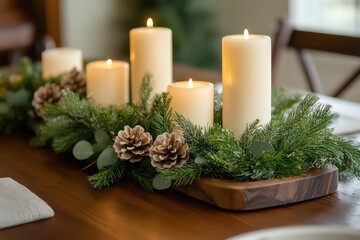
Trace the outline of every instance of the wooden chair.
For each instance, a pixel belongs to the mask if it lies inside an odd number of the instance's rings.
[[[319,77],[309,55],[309,50],[311,50],[341,54],[351,56],[360,57],[360,36],[348,36],[329,34],[299,30],[290,25],[286,20],[280,20],[277,35],[276,33],[273,49],[272,61],[273,67],[273,73],[272,80],[274,85],[276,78],[276,73],[281,53],[284,48],[291,48],[295,50],[298,56],[301,65],[303,69],[311,91],[317,93],[323,93],[323,91]],[[331,96],[337,97],[353,83],[360,75],[360,64],[358,69],[345,79],[341,85]]]

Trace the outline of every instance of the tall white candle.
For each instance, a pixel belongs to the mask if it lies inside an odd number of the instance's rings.
[[[87,85],[87,94],[92,97],[95,102],[102,105],[119,105],[124,104],[129,102],[129,63],[122,61],[111,61],[110,59],[106,61],[97,61],[89,63],[86,67]]]
[[[139,92],[144,75],[148,73],[152,75],[153,83],[153,90],[152,95],[166,91],[167,87],[172,81],[172,32],[169,28],[155,27],[152,26],[152,20],[149,19],[146,27],[132,29],[130,32],[130,52],[131,74],[131,96],[132,102],[136,103],[140,101]]]
[[[168,85],[168,91],[169,95],[172,99],[171,102],[171,106],[174,111],[179,113],[190,120],[194,124],[205,127],[213,125],[214,97],[214,87],[212,83],[200,81],[192,81],[191,79],[188,81],[184,81],[172,83]]]
[[[52,48],[42,52],[42,77],[45,79],[50,77],[54,77],[64,73],[70,71],[75,68],[79,71],[83,71],[83,63],[82,54],[81,50],[73,48]]]
[[[259,119],[261,124],[267,124],[271,119],[271,41],[270,37],[261,35],[248,35],[247,30],[241,35],[231,35],[223,37],[222,42],[222,64],[223,102],[223,127],[227,128],[232,131],[235,135],[240,136],[243,132],[247,124]]]

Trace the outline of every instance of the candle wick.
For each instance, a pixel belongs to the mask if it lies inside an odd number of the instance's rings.
[[[193,88],[193,80],[190,78],[188,82],[188,88]]]
[[[147,23],[147,27],[153,27],[153,22],[152,18],[148,18]]]
[[[244,38],[247,39],[249,38],[249,33],[247,29],[245,29],[244,32]]]

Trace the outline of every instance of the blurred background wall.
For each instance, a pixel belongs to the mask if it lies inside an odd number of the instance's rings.
[[[223,35],[242,33],[245,27],[252,33],[268,35],[273,38],[279,18],[286,17],[304,24],[316,23],[318,28],[324,29],[333,26],[352,26],[351,34],[360,35],[360,0],[273,0],[269,1],[259,0],[175,0],[171,1],[161,0],[50,0],[0,0],[8,2],[17,1],[26,10],[30,5],[33,9],[29,15],[35,18],[42,33],[49,33],[54,36],[58,46],[76,47],[82,49],[85,60],[104,59],[108,58],[127,59],[129,54],[128,38],[129,30],[134,27],[145,26],[146,18],[154,17],[154,24],[158,26],[167,26],[173,28],[174,48],[174,61],[221,72],[221,39]],[[312,53],[315,62],[326,93],[331,93],[341,78],[351,72],[358,64],[358,59],[345,58],[341,56],[331,57],[322,54]],[[284,53],[281,60],[276,84],[292,88],[307,89],[304,78],[294,52],[289,50]],[[360,81],[356,82],[346,94],[341,97],[360,102]]]
[[[189,26],[197,24],[199,28],[205,28],[213,33],[202,31],[203,36],[209,34],[209,39],[199,37],[199,41],[186,39],[193,37],[196,32],[201,32],[201,29],[197,29],[186,32],[179,38],[190,42],[185,48],[185,57],[175,53],[175,60],[202,67],[221,70],[221,37],[228,34],[242,33],[245,27],[252,33],[263,34],[273,37],[276,31],[278,19],[284,17],[302,19],[303,24],[307,25],[306,18],[313,23],[317,23],[319,28],[326,28],[342,20],[337,12],[331,13],[323,11],[321,3],[323,0],[314,1],[304,0],[274,0],[270,1],[256,0],[201,0],[191,1],[152,1],[157,3],[170,2],[176,3],[162,10],[171,14],[176,14],[176,6],[180,9],[186,7],[185,11],[194,8],[202,11],[210,15],[209,19],[201,15],[197,19],[193,16],[187,16],[189,20],[193,20],[197,23],[190,23]],[[133,5],[129,6],[129,1],[106,0],[106,2],[99,0],[62,0],[63,19],[62,32],[64,45],[83,48],[85,58],[105,58],[119,54],[126,59],[128,49],[126,45],[128,37],[128,29],[119,22],[126,20],[130,10],[138,9]],[[314,53],[312,57],[316,66],[319,70],[319,76],[323,83],[325,93],[331,93],[341,79],[358,66],[358,60],[340,56],[335,57]],[[288,50],[281,59],[277,80],[277,84],[292,88],[303,89],[308,88],[294,52]],[[341,97],[360,102],[360,80],[352,88]],[[134,14],[137,26],[145,26],[145,15],[150,16],[151,10],[146,13]],[[324,25],[311,16],[328,14]],[[299,16],[299,10],[303,6],[302,12],[312,12],[313,15]],[[346,7],[346,2],[355,5],[360,3],[355,0],[344,0]],[[141,4],[146,1],[135,0]],[[177,20],[170,19],[175,25]],[[179,27],[177,31],[186,31]],[[154,19],[155,24],[160,19]],[[198,54],[205,55],[199,58]],[[86,5],[86,11],[82,10]],[[160,25],[166,25],[165,21]],[[210,54],[203,54],[210,51]],[[360,34],[359,30],[356,34]]]

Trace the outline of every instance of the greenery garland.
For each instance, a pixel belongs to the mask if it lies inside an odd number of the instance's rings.
[[[221,97],[215,97],[215,123],[213,127],[204,128],[195,125],[181,115],[173,112],[170,106],[170,99],[167,93],[158,94],[153,100],[149,99],[151,88],[151,76],[145,75],[140,92],[141,100],[139,104],[128,104],[121,106],[99,106],[90,99],[69,90],[62,90],[62,97],[57,104],[48,104],[42,109],[43,121],[32,142],[40,147],[50,143],[55,152],[63,152],[72,151],[76,159],[87,162],[86,166],[97,170],[88,178],[93,188],[103,188],[126,178],[131,180],[148,190],[168,188],[172,185],[177,186],[191,183],[201,177],[219,178],[237,181],[251,181],[292,176],[305,173],[311,169],[334,165],[342,172],[360,178],[360,148],[350,141],[333,134],[329,126],[334,116],[329,105],[318,103],[318,97],[310,93],[303,97],[298,96],[286,97],[282,91],[277,91],[273,98],[273,109],[271,122],[261,126],[257,120],[249,124],[239,139],[230,131],[221,127]],[[8,121],[8,112],[0,113],[2,132],[10,128],[3,128]],[[24,83],[15,92],[25,90],[31,93],[31,89]],[[166,143],[170,150],[163,156],[158,157],[164,150],[162,143]],[[29,114],[30,103],[22,114]],[[128,143],[135,136],[140,141]],[[0,104],[8,104],[7,98]],[[33,85],[33,89],[42,84]],[[165,164],[158,163],[164,160]],[[28,79],[39,79],[33,77]]]

